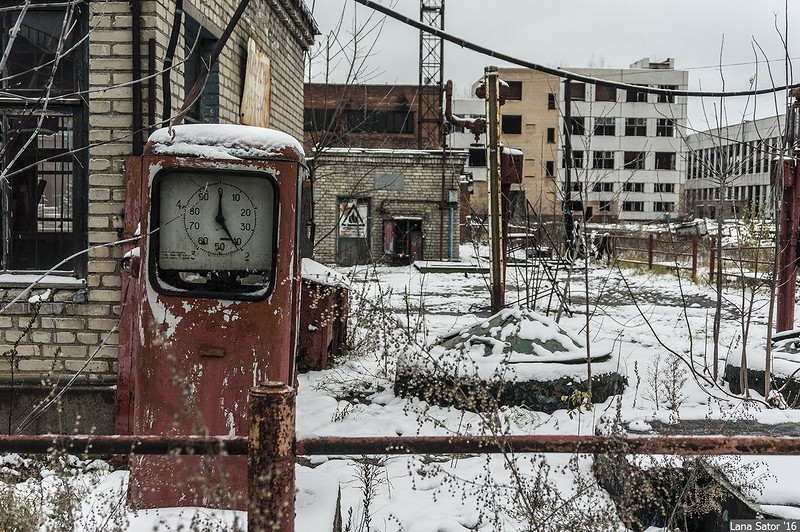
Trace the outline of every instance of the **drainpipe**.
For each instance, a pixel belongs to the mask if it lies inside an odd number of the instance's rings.
[[[132,103],[133,155],[137,156],[143,154],[142,121],[142,88],[141,77],[142,67],[141,46],[142,42],[141,35],[141,21],[142,13],[141,0],[131,0],[132,30],[131,38],[132,44],[132,58],[133,98]]]

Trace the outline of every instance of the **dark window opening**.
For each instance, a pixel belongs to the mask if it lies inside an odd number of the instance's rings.
[[[674,211],[674,202],[658,202],[654,202],[653,212],[670,212]]]
[[[502,118],[501,127],[502,133],[507,134],[522,134],[522,115],[503,115]]]
[[[547,135],[546,139],[548,144],[552,144],[556,142],[556,139],[555,128],[547,128]]]
[[[658,94],[658,103],[675,103],[675,95],[671,94]],[[677,90],[677,85],[660,85],[659,88],[663,89],[672,90]]]
[[[556,95],[553,93],[548,93],[548,108],[549,110],[553,110],[557,109]]]
[[[626,102],[647,102],[647,93],[640,89],[628,89],[626,92]]]
[[[627,182],[623,184],[623,191],[628,192],[636,192],[640,193],[644,192],[644,184],[637,182]]]
[[[616,135],[616,122],[614,117],[599,117],[595,119],[594,134],[600,136],[612,136]]]
[[[659,170],[675,170],[676,166],[676,154],[673,152],[655,152],[655,168]]]
[[[469,153],[468,166],[473,167],[486,167],[487,162],[486,155],[486,148],[482,146],[476,147],[469,147]]]
[[[551,161],[546,161],[545,166],[546,176],[549,177],[555,177],[555,165],[554,161],[550,160]]]
[[[185,32],[184,41],[185,62],[184,67],[184,98],[188,95],[195,82],[209,69],[211,55],[217,43],[217,38],[195,20],[187,15],[184,25]],[[201,94],[191,105],[186,115],[186,122],[219,123],[219,95],[220,91],[219,76],[219,62],[212,65]]]
[[[647,120],[644,118],[626,118],[625,125],[625,136],[646,136],[646,130]]]
[[[674,189],[675,185],[672,183],[654,183],[654,193],[674,193]]]
[[[569,133],[572,135],[585,135],[585,124],[584,117],[571,117],[569,125]]]
[[[359,111],[349,111],[347,114],[348,126],[351,131],[357,133],[413,133],[413,114],[410,110],[378,111],[361,110]]]
[[[506,81],[509,88],[508,94],[506,98],[508,100],[522,100],[522,81]]]
[[[602,182],[600,183],[595,183],[593,187],[593,192],[614,192],[614,184],[610,182]]]
[[[617,89],[611,86],[602,84],[597,84],[595,90],[595,101],[606,101],[615,102],[617,99]]]
[[[674,126],[674,121],[671,119],[665,118],[663,119],[657,119],[656,136],[663,137],[673,137],[675,129]]]
[[[335,114],[335,110],[329,109],[316,109],[306,108],[304,111],[304,131],[327,131],[333,128],[333,121]]]
[[[614,169],[614,153],[611,151],[593,151],[593,168],[598,169]]]
[[[566,154],[561,167],[566,167],[568,166],[572,168],[583,168],[584,151],[580,150],[573,150],[572,155],[572,159],[569,161],[566,160]]]
[[[644,202],[640,201],[625,201],[622,205],[622,210],[628,212],[644,212]]]
[[[612,202],[610,201],[601,201],[600,204],[599,210],[602,212],[607,212],[611,211]]]
[[[643,170],[645,167],[645,152],[624,152],[624,168],[631,170]]]

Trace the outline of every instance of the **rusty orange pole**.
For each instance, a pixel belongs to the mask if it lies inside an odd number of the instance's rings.
[[[261,532],[294,532],[295,496],[295,390],[281,382],[268,382],[250,389],[249,400],[249,411],[250,427],[248,447],[248,530]]]

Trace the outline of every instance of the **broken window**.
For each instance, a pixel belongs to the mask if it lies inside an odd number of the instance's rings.
[[[647,96],[647,92],[641,89],[632,89],[634,88],[626,90],[626,101],[630,103],[631,102],[648,102]]]
[[[614,184],[611,182],[602,182],[598,183],[595,183],[593,187],[593,192],[613,192],[614,188]]]
[[[640,192],[638,193],[644,192],[644,184],[639,182],[627,182],[623,184],[623,191],[628,192]]]
[[[614,169],[614,151],[593,151],[593,168],[598,169]]]
[[[654,193],[674,193],[674,189],[675,185],[672,183],[654,183]]]
[[[599,117],[595,119],[594,134],[600,136],[612,136],[616,135],[616,130],[615,126],[616,122],[614,117]]]
[[[673,137],[675,129],[673,120],[668,118],[657,119],[656,132],[656,136],[661,137]]]
[[[653,212],[670,212],[674,211],[674,202],[662,202],[658,201],[654,203]]]
[[[646,136],[646,128],[647,122],[646,118],[626,118],[625,125],[625,136]]]
[[[675,96],[672,94],[658,94],[658,103],[675,103]],[[673,90],[677,90],[678,87],[675,85],[661,85],[658,87],[662,89]]]
[[[556,142],[556,139],[555,128],[547,128],[547,142],[548,144],[552,144]]]
[[[600,204],[599,210],[602,212],[607,212],[611,211],[612,202],[610,201],[601,201]]]
[[[566,168],[568,166],[572,168],[583,168],[583,164],[584,152],[581,150],[573,150],[572,154],[572,158],[570,161],[564,160],[562,166]]]
[[[585,135],[585,124],[584,117],[571,117],[569,125],[569,133],[572,135]]]
[[[624,169],[635,170],[643,170],[645,167],[645,152],[635,152],[625,151],[624,154]]]
[[[622,205],[622,210],[628,212],[644,212],[644,202],[640,201],[624,201]]]
[[[655,152],[655,168],[658,170],[675,170],[676,156],[675,152]]]

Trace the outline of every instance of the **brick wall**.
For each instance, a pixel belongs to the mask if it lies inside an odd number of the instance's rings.
[[[28,303],[28,294],[0,316],[0,353],[0,418],[8,419],[9,398],[14,397],[13,425],[26,415],[54,381],[65,382],[96,353],[77,382],[81,385],[104,385],[112,400],[101,401],[93,423],[103,432],[112,427],[107,416],[113,416],[113,387],[116,377],[118,335],[113,330],[120,314],[121,279],[119,270],[120,246],[111,245],[90,250],[85,280],[67,280],[51,290],[49,300],[39,305]],[[89,2],[89,95],[88,240],[90,246],[110,244],[127,235],[122,235],[125,157],[132,154],[133,98],[132,80],[131,9],[130,2]],[[254,0],[237,26],[220,59],[220,122],[238,123],[248,35],[271,58],[271,126],[298,137],[302,136],[303,64],[312,28],[298,26],[286,12],[301,0]],[[161,70],[172,25],[174,2],[143,1],[142,38],[143,76],[147,69],[148,38],[156,39],[156,67]],[[186,12],[219,37],[236,4],[233,0],[214,2],[184,2]],[[183,102],[183,36],[175,52],[177,65],[171,77],[173,114]],[[149,105],[156,105],[156,119],[161,119],[163,102],[160,73],[157,77],[157,102],[147,102],[147,81],[143,85],[143,121],[146,125]],[[33,424],[31,430],[73,430],[69,422],[66,427],[51,413],[44,424]],[[23,278],[15,286],[0,289],[3,306],[22,292]],[[76,405],[76,412],[87,414],[85,405]],[[35,289],[33,294],[44,294],[46,289]]]
[[[371,260],[376,261],[383,259],[383,220],[399,217],[421,217],[424,237],[424,258],[428,260],[445,260],[449,258],[449,213],[439,207],[442,197],[442,173],[441,152],[406,150],[391,151],[382,150],[351,149],[347,150],[328,150],[315,161],[315,176],[314,187],[316,232],[317,238],[314,250],[314,259],[326,263],[336,263],[337,230],[339,217],[339,198],[357,198],[369,200],[370,208],[368,224]],[[461,152],[448,152],[445,173],[445,188],[458,189],[458,179],[468,154]],[[375,190],[375,174],[398,174],[403,176],[403,190]],[[454,259],[458,259],[458,205],[454,205]]]

